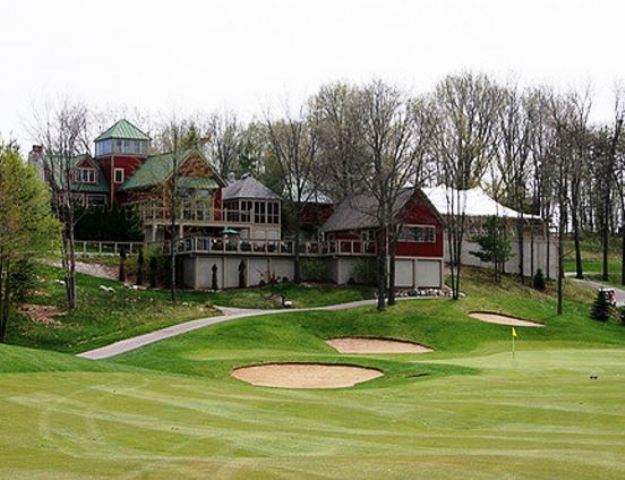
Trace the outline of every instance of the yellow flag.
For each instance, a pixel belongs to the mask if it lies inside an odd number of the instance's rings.
[[[517,337],[517,335],[516,331],[514,327],[512,327],[512,335],[513,337]]]

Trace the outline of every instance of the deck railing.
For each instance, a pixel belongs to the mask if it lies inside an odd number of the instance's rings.
[[[90,255],[97,256],[118,255],[123,248],[128,254],[136,254],[142,247],[144,242],[122,241],[107,241],[85,240],[76,240],[76,253],[80,255]]]
[[[177,252],[183,254],[213,253],[228,254],[273,255],[284,256],[293,256],[295,252],[295,243],[291,240],[255,240],[214,237],[186,237],[178,242]],[[334,241],[311,242],[302,242],[299,246],[299,253],[304,256],[332,256],[337,255],[344,256],[355,255],[353,256],[375,255],[376,251],[375,243],[371,241],[351,240],[332,240]]]

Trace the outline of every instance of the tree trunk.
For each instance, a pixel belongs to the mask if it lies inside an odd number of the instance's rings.
[[[5,342],[8,328],[9,313],[10,297],[10,287],[11,283],[10,278],[10,263],[8,258],[5,263],[4,272],[4,292],[0,288],[0,293],[2,293],[2,304],[0,310],[0,342]]]
[[[579,223],[578,205],[578,201],[575,197],[579,195],[579,190],[577,187],[572,193],[573,198],[572,205],[571,218],[573,230],[574,238],[575,255],[576,265],[576,278],[583,279],[583,270],[581,250],[581,243]]]
[[[172,210],[171,220],[170,251],[170,298],[171,302],[175,304],[177,296],[176,293],[176,259],[177,237],[177,224],[176,219],[175,206]]]
[[[396,245],[392,244],[390,249],[389,256],[389,270],[388,293],[388,305],[390,306],[395,305],[396,301],[395,290],[395,277],[396,273],[395,258],[396,254],[395,250],[395,246]]]
[[[387,279],[386,262],[387,264],[386,245],[386,240],[384,230],[383,228],[378,238],[377,267],[377,307],[378,311],[385,311],[385,298]]]
[[[603,206],[602,221],[602,280],[608,281],[609,277],[608,257],[609,253],[609,226],[608,222],[609,210],[609,190],[604,196]]]
[[[557,283],[557,314],[560,315],[563,313],[563,295],[564,271],[563,267],[564,251],[564,242],[563,233],[565,226],[565,215],[560,215],[559,227],[558,248],[558,260]]]
[[[296,214],[295,223],[294,250],[294,284],[301,284],[301,263],[300,250],[301,230],[300,213],[299,210]]]
[[[548,224],[544,226],[545,230],[546,246],[546,269],[545,276],[547,280],[551,280],[550,274],[551,252],[550,231],[549,224]]]
[[[0,257],[0,312],[2,312],[4,303],[3,300],[3,282],[4,284],[3,278],[4,266],[1,255]],[[5,335],[1,332],[5,332],[4,321],[0,314],[0,343],[3,343],[5,339]]]
[[[621,234],[622,240],[622,244],[621,273],[621,285],[625,285],[625,208],[623,210],[622,217]]]
[[[535,237],[534,226],[535,225],[531,224],[530,237],[530,277],[531,275],[530,286],[533,281],[534,275],[535,275],[534,268],[534,259],[535,251],[534,253],[535,245]]]
[[[525,284],[524,265],[524,231],[523,226],[524,220],[522,214],[517,220],[517,236],[519,256],[519,273],[521,284]]]

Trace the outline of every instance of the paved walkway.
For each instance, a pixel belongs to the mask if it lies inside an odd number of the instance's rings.
[[[377,299],[369,299],[334,305],[319,307],[296,309],[275,309],[269,310],[232,308],[234,307],[215,307],[222,311],[222,315],[189,321],[174,325],[145,334],[115,342],[106,346],[78,354],[79,357],[95,360],[110,358],[148,345],[156,342],[202,328],[216,324],[248,317],[282,313],[310,311],[334,311],[351,309],[376,304]],[[423,299],[432,297],[401,297],[396,300],[412,300]]]
[[[572,280],[579,283],[596,289],[603,288],[607,288],[614,289],[615,293],[616,301],[617,306],[621,306],[625,305],[625,290],[606,283],[603,283],[599,281],[572,278]]]

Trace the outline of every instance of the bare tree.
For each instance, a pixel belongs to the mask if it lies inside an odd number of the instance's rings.
[[[385,310],[385,295],[388,287],[388,304],[395,304],[394,284],[395,280],[395,256],[397,244],[403,223],[402,218],[402,211],[407,199],[412,197],[421,179],[420,173],[426,150],[425,145],[429,135],[425,132],[429,129],[430,119],[426,103],[423,99],[409,99],[404,92],[381,81],[374,81],[363,88],[359,95],[361,127],[361,135],[365,145],[364,154],[365,163],[361,167],[358,182],[367,193],[375,199],[375,211],[368,213],[375,216],[377,224],[380,228],[377,239],[377,270],[378,310]],[[354,204],[353,208],[360,208],[359,204]]]
[[[609,184],[604,186],[604,199],[603,212],[605,219],[602,230],[603,236],[603,269],[602,276],[603,280],[608,280],[609,227],[607,219],[610,202],[610,184],[614,184],[618,197],[621,214],[621,284],[625,286],[625,160],[622,136],[625,117],[625,89],[621,84],[615,88],[614,103],[614,115],[612,128],[610,133],[608,158],[603,180]]]
[[[497,147],[498,117],[501,106],[501,90],[486,75],[465,73],[457,76],[449,76],[439,83],[435,90],[432,103],[434,114],[437,121],[433,137],[433,153],[439,163],[439,172],[447,189],[447,231],[452,294],[454,299],[459,299],[462,261],[461,262],[466,225],[466,190],[477,185],[494,157]]]
[[[208,149],[209,158],[223,177],[226,178],[229,173],[237,171],[239,158],[241,153],[241,138],[242,128],[235,114],[230,112],[214,113],[208,117],[204,130],[204,134],[208,140],[206,145]]]
[[[572,172],[574,168],[574,151],[576,150],[574,121],[575,117],[575,107],[571,102],[569,96],[559,95],[552,95],[549,100],[550,120],[554,132],[553,145],[550,152],[550,161],[553,165],[552,184],[557,207],[558,223],[558,259],[557,294],[557,314],[561,316],[563,312],[564,278],[564,235],[566,230],[570,201],[569,197]]]
[[[272,119],[267,114],[265,120],[270,147],[278,169],[283,180],[284,189],[283,194],[288,200],[294,214],[294,283],[301,283],[301,260],[300,256],[301,228],[301,217],[302,209],[315,193],[320,177],[324,173],[319,170],[317,163],[318,142],[315,128],[308,117],[306,110],[303,107],[295,117],[287,111],[283,119]]]
[[[581,94],[575,91],[570,92],[567,99],[570,105],[569,137],[571,159],[576,167],[570,169],[570,214],[573,231],[576,265],[576,278],[583,278],[583,267],[581,251],[581,227],[580,223],[581,205],[581,185],[588,168],[590,140],[588,120],[592,103],[589,87]]]
[[[35,112],[32,134],[43,147],[42,158],[45,178],[51,191],[53,211],[62,224],[61,249],[61,262],[64,274],[67,308],[72,309],[77,307],[76,286],[76,271],[75,226],[78,220],[77,215],[78,205],[72,195],[77,183],[76,159],[79,154],[89,154],[89,117],[86,105],[66,99],[55,106],[48,107],[43,114]]]
[[[511,85],[502,90],[502,107],[499,112],[499,148],[497,158],[497,164],[501,182],[505,190],[505,202],[515,208],[519,214],[516,220],[516,230],[518,249],[519,275],[522,283],[524,283],[525,260],[524,253],[525,248],[524,237],[526,220],[523,214],[526,208],[527,190],[531,144],[531,127],[528,100],[519,90],[517,85]]]
[[[318,131],[319,145],[319,167],[324,169],[327,173],[324,183],[324,190],[334,199],[339,202],[362,189],[359,183],[364,161],[364,143],[361,137],[361,122],[359,104],[359,88],[343,83],[334,83],[323,86],[309,101],[311,113]]]

